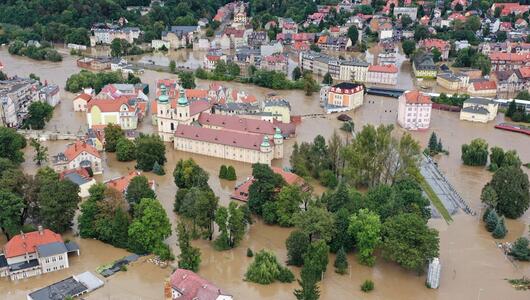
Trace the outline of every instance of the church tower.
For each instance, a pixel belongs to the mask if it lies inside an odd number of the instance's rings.
[[[179,97],[177,102],[176,113],[176,120],[177,118],[179,124],[183,123],[184,124],[189,124],[190,122],[190,110],[189,103],[187,99],[185,94],[185,90],[184,90],[181,85],[179,92]]]
[[[158,131],[161,138],[165,141],[170,141],[172,136],[171,125],[172,124],[171,119],[173,114],[167,92],[166,86],[162,84],[160,87],[160,95],[157,99],[157,112],[153,112],[157,114],[157,119]]]
[[[276,127],[275,132],[275,133],[273,137],[274,143],[274,159],[283,158],[283,136],[280,129]]]

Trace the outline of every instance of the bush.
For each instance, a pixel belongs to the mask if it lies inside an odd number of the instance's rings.
[[[225,180],[226,179],[232,181],[236,180],[237,178],[235,170],[233,166],[228,166],[226,176]]]
[[[160,260],[165,261],[172,260],[176,259],[175,258],[170,248],[167,244],[162,243],[156,247],[153,252],[155,255],[159,256]]]
[[[338,182],[338,181],[333,171],[329,170],[325,170],[321,172],[320,172],[319,176],[321,184],[326,187],[330,188],[334,188],[337,186]]]
[[[128,270],[127,266],[125,265],[121,265],[120,267],[120,271],[123,271],[124,272]]]
[[[262,250],[256,254],[254,260],[248,268],[245,274],[245,280],[248,281],[261,284],[268,284],[272,283],[278,279],[282,268],[279,264],[275,255],[267,250]]]
[[[281,267],[280,270],[280,272],[277,278],[278,281],[285,283],[289,283],[294,281],[294,274],[286,267]]]
[[[361,290],[364,292],[369,292],[373,290],[374,289],[374,285],[373,281],[369,280],[365,280],[363,284],[361,286]]]
[[[224,165],[223,164],[220,168],[219,174],[219,178],[222,179],[226,179],[227,177],[227,167]]]
[[[509,255],[514,257],[514,259],[522,261],[529,261],[530,259],[530,254],[529,241],[526,237],[521,237],[514,242],[510,250]]]
[[[246,256],[249,257],[253,257],[254,256],[253,251],[249,248],[247,248],[247,251]]]

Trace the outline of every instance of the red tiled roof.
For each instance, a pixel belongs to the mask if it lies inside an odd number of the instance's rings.
[[[514,53],[496,52],[492,52],[488,55],[492,61],[502,60],[503,61],[530,61],[530,53]]]
[[[190,103],[190,116],[193,116],[202,112],[205,111],[209,110],[211,106],[209,102],[210,101],[202,100],[198,100]]]
[[[88,94],[84,93],[83,93],[79,95],[74,98],[74,100],[81,99],[87,102],[89,102],[92,98],[92,96]]]
[[[138,171],[131,171],[126,175],[106,181],[105,183],[107,187],[116,189],[117,190],[123,193],[125,193],[131,180],[135,177],[140,175],[142,174]],[[155,183],[154,180],[150,180],[149,183],[150,187],[153,188]]]
[[[225,129],[214,129],[189,125],[179,124],[175,132],[175,137],[181,137],[193,140],[201,141],[218,144],[254,150],[259,150],[265,135],[247,132]],[[270,139],[271,144],[274,142]]]
[[[185,89],[185,94],[187,98],[207,98],[208,96],[208,92],[207,90],[199,89]]]
[[[220,127],[233,131],[246,132],[258,134],[263,134],[272,135],[275,133],[275,129],[274,125],[269,122],[263,120],[255,119],[248,119],[233,115],[223,115],[203,113],[199,117],[199,124]]]
[[[478,82],[473,82],[473,86],[476,91],[489,90],[496,90],[497,87],[495,81],[482,81]]]
[[[92,107],[97,106],[101,111],[102,112],[119,112],[122,105],[126,105],[128,109],[128,111],[135,111],[134,107],[129,105],[129,99],[125,96],[121,96],[113,100],[101,99],[92,99],[88,104],[88,111],[91,111]]]
[[[434,47],[439,49],[442,50],[449,47],[450,46],[448,42],[440,39],[424,39],[419,42],[420,47],[424,47],[430,49]]]
[[[100,155],[96,148],[90,145],[83,141],[79,141],[79,140],[74,143],[67,145],[67,147],[64,153],[69,162],[73,160],[80,154],[83,152],[86,152],[100,159]]]
[[[26,254],[27,253],[32,253],[36,252],[37,246],[43,245],[56,242],[63,242],[61,235],[57,234],[52,231],[48,229],[44,229],[41,235],[39,231],[35,231],[23,234],[16,235],[10,239],[4,247],[4,253],[6,258],[10,258]]]
[[[178,291],[183,295],[177,298],[180,300],[215,300],[221,295],[226,295],[223,291],[205,279],[201,277],[195,273],[191,271],[183,269],[178,269],[170,276],[170,284],[172,288]]]
[[[525,78],[530,78],[530,67],[522,67],[518,69],[518,70],[524,79]]]
[[[393,65],[370,65],[368,68],[368,72],[372,72],[389,73],[397,73],[398,71],[397,67]]]
[[[416,90],[412,90],[414,91],[408,91],[404,93],[406,103],[411,104],[430,104],[432,103],[429,96],[425,95],[420,92]]]

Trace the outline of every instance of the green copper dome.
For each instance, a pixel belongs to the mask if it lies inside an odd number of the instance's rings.
[[[263,142],[262,142],[260,146],[263,147],[270,147],[269,139],[268,136],[264,136]]]
[[[185,90],[181,87],[180,88],[178,102],[179,105],[188,105],[188,101],[185,94]]]
[[[158,101],[161,103],[168,103],[169,99],[169,97],[167,95],[167,90],[165,86],[165,85],[162,84],[160,88],[160,93],[162,94],[158,97]]]
[[[281,130],[278,128],[275,129],[274,139],[283,139],[283,135],[281,134]]]

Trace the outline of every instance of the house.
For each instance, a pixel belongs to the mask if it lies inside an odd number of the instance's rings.
[[[437,72],[437,68],[434,63],[433,58],[431,54],[417,54],[413,59],[413,69],[414,75],[418,78],[436,78]]]
[[[486,123],[495,119],[498,109],[498,104],[491,99],[474,97],[472,97],[464,101],[462,110],[460,112],[460,120],[464,120],[474,122],[479,122]]]
[[[135,85],[131,84],[126,84],[117,83],[113,84],[107,84],[101,89],[100,93],[95,96],[94,99],[115,100],[120,97],[136,98],[140,101],[144,101],[146,102],[149,100],[147,95],[148,91],[144,85],[140,83]]]
[[[142,174],[138,171],[130,171],[128,174],[115,178],[105,181],[104,184],[108,187],[106,188],[111,188],[116,190],[124,194],[127,192],[127,189],[132,179]],[[155,191],[156,185],[154,180],[149,180],[149,185],[152,190]]]
[[[74,170],[80,168],[90,168],[93,174],[103,174],[103,169],[101,155],[95,147],[83,141],[77,140],[77,141],[66,146],[66,150],[52,157],[52,162],[54,170],[59,173],[66,170]]]
[[[419,41],[418,46],[420,48],[424,49],[428,51],[432,51],[433,49],[437,49],[441,54],[441,59],[443,60],[447,60],[449,55],[449,52],[451,48],[449,42],[439,39],[424,39]]]
[[[93,27],[91,30],[90,42],[92,47],[96,46],[98,44],[103,44],[110,45],[114,39],[121,39],[125,40],[131,44],[135,42],[140,36],[143,32],[137,27],[125,27],[121,28],[117,26],[106,26],[105,28],[101,28]]]
[[[527,53],[517,53],[495,52],[490,52],[489,57],[491,61],[493,71],[497,71],[517,69],[524,66],[530,66],[530,53],[526,52]]]
[[[300,52],[299,57],[299,65],[303,72],[306,70],[323,77],[328,72],[334,80],[365,82],[369,64],[367,62],[354,58],[350,58],[349,60],[332,57],[324,54],[312,51]]]
[[[468,88],[468,93],[473,96],[496,96],[497,90],[497,86],[495,81],[491,80],[482,80],[480,81],[476,81],[471,83]]]
[[[192,271],[178,268],[171,276],[164,286],[164,300],[233,300],[232,296],[226,293],[216,286]]]
[[[77,275],[74,275],[45,287],[32,292],[27,295],[27,300],[52,300],[73,298],[83,295],[103,286],[104,282],[95,275],[88,271]]]
[[[89,188],[96,183],[95,179],[91,177],[86,169],[82,168],[76,168],[78,169],[64,170],[59,175],[60,180],[68,180],[79,186],[80,190],[78,195],[82,198],[85,198],[89,196]]]
[[[431,116],[432,104],[430,97],[416,90],[404,92],[398,99],[398,124],[402,127],[408,130],[424,130],[429,128]]]
[[[4,245],[3,252],[0,256],[0,277],[8,277],[12,280],[17,280],[69,268],[69,263],[68,254],[76,252],[79,256],[79,246],[74,242],[69,242],[65,243],[60,235],[48,229],[43,229],[43,226],[38,226],[38,230],[33,232],[23,233],[14,236]]]
[[[59,93],[60,90],[58,85],[54,84],[48,84],[46,83],[39,91],[39,97],[40,101],[48,104],[53,107],[54,107],[60,102]]]
[[[283,45],[279,42],[272,42],[267,44],[263,44],[260,46],[260,50],[261,56],[270,56],[277,53],[283,53]]]
[[[512,14],[517,15],[523,14],[526,12],[530,9],[530,5],[522,5],[517,2],[513,3],[493,3],[491,7],[491,12],[495,12],[498,7],[500,10],[500,16],[507,16]]]
[[[90,128],[95,125],[101,125],[116,124],[120,125],[123,130],[133,130],[137,128],[139,122],[142,120],[146,110],[147,102],[134,97],[120,96],[112,100],[102,99],[92,99],[88,104],[86,116],[87,118],[88,127]]]
[[[270,113],[273,115],[274,119],[284,123],[291,123],[291,107],[289,101],[282,98],[270,98],[265,100],[261,102],[263,112]]]
[[[520,18],[516,20],[515,25],[515,29],[520,30],[522,30],[528,27],[528,24],[526,20],[522,18]]]
[[[203,63],[203,68],[207,70],[211,70],[215,69],[216,64],[221,60],[226,62],[228,57],[224,54],[220,52],[209,52],[204,56]]]
[[[200,30],[200,26],[171,26],[169,31],[163,31],[161,35],[162,37],[162,41],[169,43],[170,47],[169,49],[174,49],[185,48],[193,44],[194,35]]]
[[[303,178],[294,173],[290,172],[278,167],[271,167],[272,171],[277,174],[281,175],[285,182],[289,185],[295,185],[299,186],[302,190],[306,192],[310,190],[310,186],[307,184]],[[253,177],[250,177],[235,187],[234,192],[230,196],[230,198],[244,202],[248,202],[249,193],[249,189],[253,182],[255,181]]]
[[[469,82],[469,76],[463,73],[459,73],[455,74],[451,72],[444,72],[446,73],[441,73],[437,75],[436,80],[438,84],[442,87],[447,90],[453,91],[457,91],[461,89],[467,89]]]
[[[264,56],[261,61],[260,66],[261,69],[269,71],[274,71],[288,75],[288,59],[287,55],[282,54],[278,53],[279,54],[274,54],[270,56]]]
[[[354,110],[362,105],[364,100],[364,90],[363,85],[359,84],[346,82],[341,83],[337,84],[330,87],[327,97],[328,101],[324,106],[326,113]]]
[[[84,57],[77,60],[76,63],[78,67],[90,70],[97,71],[101,71],[110,69],[111,60],[110,59],[102,58],[94,58]]]
[[[268,40],[268,36],[266,31],[255,31],[250,33],[247,37],[247,42],[249,47],[254,48],[258,48],[262,46],[260,45],[266,44]]]
[[[401,15],[407,15],[413,22],[416,21],[417,17],[418,8],[416,7],[394,7],[393,14],[397,17],[399,17]]]
[[[514,93],[519,92],[525,90],[530,91],[530,67],[522,67],[516,70],[498,71],[492,72],[492,78],[496,81],[497,87],[497,92]]]
[[[395,85],[397,82],[398,68],[394,65],[369,65],[366,79],[366,83],[382,84]]]
[[[159,40],[157,39],[153,39],[151,42],[151,47],[155,50],[159,50],[163,49],[167,50],[171,49],[171,45],[170,41]]]
[[[317,41],[317,44],[320,48],[332,51],[343,51],[350,48],[352,46],[352,42],[349,38],[344,36],[338,37],[331,36],[321,35]]]
[[[88,104],[91,100],[92,99],[92,95],[84,93],[80,93],[82,94],[78,94],[73,100],[73,104],[74,110],[76,112],[86,112]]]

